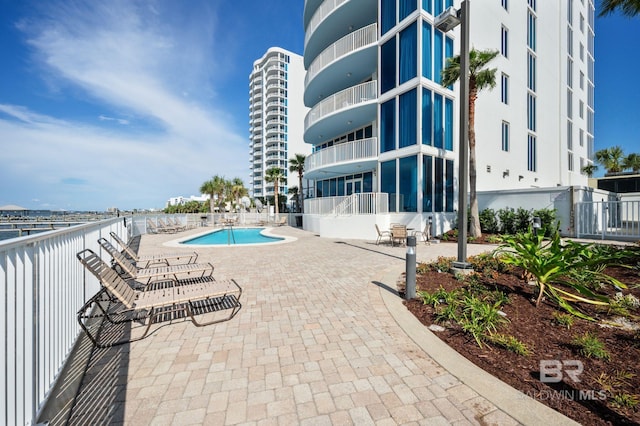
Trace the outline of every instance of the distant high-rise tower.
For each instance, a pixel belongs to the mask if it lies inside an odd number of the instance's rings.
[[[283,49],[275,47],[267,50],[263,57],[255,61],[249,79],[250,159],[250,173],[249,185],[250,195],[254,197],[274,196],[274,185],[265,181],[265,172],[271,168],[280,168],[287,179],[280,183],[279,194],[287,195],[289,186],[299,186],[297,173],[289,173],[289,159],[298,154],[308,155],[310,148],[303,140],[303,130],[304,116],[308,110],[303,103],[304,78],[305,74],[301,56]]]

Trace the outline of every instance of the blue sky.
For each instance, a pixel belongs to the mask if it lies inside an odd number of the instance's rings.
[[[107,2],[72,0],[0,0],[0,162],[0,205],[17,204],[31,209],[86,210],[163,208],[168,197],[197,195],[200,185],[215,174],[246,179],[248,172],[248,78],[253,62],[274,45],[302,54],[303,49],[302,0],[188,0],[111,0]],[[640,19],[614,16],[596,20],[596,149],[618,144],[628,153],[640,151],[640,89],[633,76],[640,67]]]

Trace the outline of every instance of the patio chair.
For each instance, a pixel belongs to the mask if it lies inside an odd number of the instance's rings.
[[[391,238],[392,236],[390,231],[381,231],[378,225],[379,224],[375,224],[377,235],[376,245],[378,245],[385,240],[386,240],[391,243]]]
[[[139,268],[129,259],[119,251],[105,238],[101,237],[98,241],[101,247],[107,251],[113,259],[115,270],[125,276],[140,281],[147,279],[147,284],[156,280],[165,280],[170,279],[178,281],[179,277],[188,278],[211,276],[214,270],[214,266],[210,263],[192,263],[177,265],[170,265],[154,266],[147,268]]]
[[[391,233],[392,247],[397,241],[398,243],[399,244],[406,245],[407,234],[407,230],[406,226],[402,225],[394,225],[391,229]]]
[[[427,223],[422,231],[418,231],[418,230],[412,232],[412,236],[419,238],[424,241],[425,244],[430,244],[431,237],[430,226],[430,225],[427,221]]]
[[[189,320],[196,326],[200,327],[230,320],[236,315],[241,308],[240,298],[243,291],[234,279],[217,281],[211,277],[203,277],[189,280],[181,285],[175,285],[156,290],[136,291],[92,250],[86,249],[77,254],[77,258],[100,282],[101,290],[86,302],[77,313],[77,319],[81,327],[95,346],[105,348],[140,340],[148,336],[153,324],[170,323]]]
[[[163,264],[167,266],[171,264],[185,264],[196,263],[198,255],[197,252],[180,252],[143,256],[138,256],[134,249],[128,244],[123,241],[115,232],[111,231],[110,235],[122,249],[121,253],[134,262],[139,268],[147,268],[154,265],[159,265]]]
[[[283,226],[288,224],[287,222],[288,218],[287,216],[283,216],[281,217],[280,217],[279,221],[275,222],[274,224],[277,226]]]

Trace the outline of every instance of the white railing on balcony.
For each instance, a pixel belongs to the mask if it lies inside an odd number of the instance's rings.
[[[377,138],[368,138],[348,142],[336,145],[316,152],[308,156],[305,161],[305,171],[309,172],[316,169],[331,165],[353,161],[377,158],[378,150]]]
[[[356,105],[377,99],[377,81],[373,80],[346,89],[336,93],[320,102],[311,109],[305,118],[305,130],[326,116],[334,113],[339,110],[350,108]]]
[[[75,315],[83,304],[99,290],[99,285],[91,275],[87,274],[75,255],[87,247],[99,252],[99,245],[97,241],[100,237],[108,237],[111,230],[126,239],[126,218],[114,218],[20,238],[0,243],[0,327],[4,335],[0,342],[0,365],[3,370],[0,392],[0,424],[15,425],[35,424],[37,415],[62,369],[80,331]]]
[[[304,212],[307,214],[341,216],[364,215],[375,214],[384,214],[388,213],[388,193],[358,193],[347,196],[325,197],[304,200]]]
[[[322,4],[316,11],[310,21],[305,31],[305,38],[304,42],[305,48],[310,37],[323,20],[332,13],[339,7],[350,0],[325,0]]]
[[[312,79],[323,69],[328,65],[336,60],[364,47],[377,43],[377,24],[374,23],[353,32],[342,38],[327,48],[312,62],[307,71],[305,78],[305,88]]]

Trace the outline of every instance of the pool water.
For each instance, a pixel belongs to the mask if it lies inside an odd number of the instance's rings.
[[[194,245],[226,245],[257,244],[272,243],[284,240],[284,238],[269,236],[262,234],[263,228],[225,228],[197,237],[187,240],[181,242],[181,244]]]

